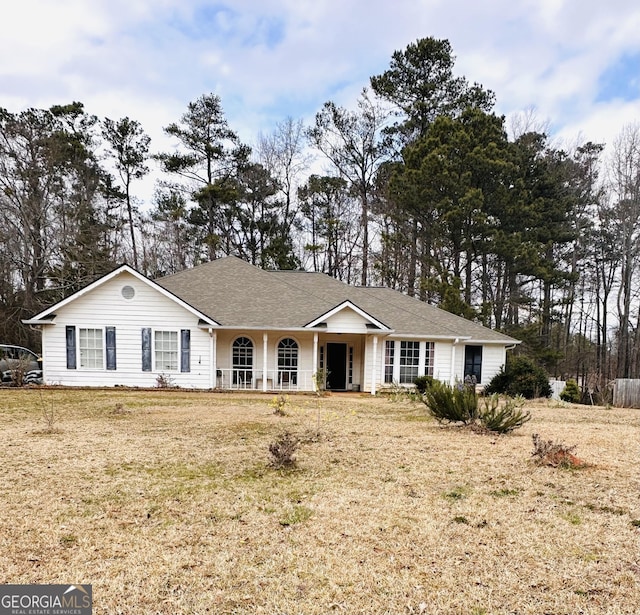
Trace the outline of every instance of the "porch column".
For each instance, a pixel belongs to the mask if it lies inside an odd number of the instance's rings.
[[[373,345],[372,368],[371,396],[376,394],[377,366],[377,356],[378,336],[373,336]]]
[[[455,374],[456,352],[456,346],[459,342],[459,338],[456,338],[452,345],[451,357],[450,376],[450,385],[453,386],[455,385]]]
[[[215,390],[217,382],[217,332],[210,328],[209,330],[210,340],[210,388]]]
[[[318,333],[314,332],[313,342],[312,365],[312,390],[317,393],[317,388],[316,375],[318,371],[318,363],[317,359],[318,353]]]
[[[268,337],[267,333],[263,333],[263,369],[262,388],[263,392],[267,392],[268,389],[267,384],[268,369],[267,368],[268,346]]]

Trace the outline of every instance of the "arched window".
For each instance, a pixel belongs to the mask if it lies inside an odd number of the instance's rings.
[[[285,338],[278,343],[278,383],[281,387],[286,388],[297,387],[298,354],[298,345],[296,341],[290,338]]]
[[[253,343],[248,337],[239,337],[233,342],[232,351],[232,368],[233,373],[232,378],[233,385],[242,388],[247,388],[251,387],[253,379]]]

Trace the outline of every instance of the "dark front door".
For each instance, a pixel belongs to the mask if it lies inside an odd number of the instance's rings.
[[[465,346],[465,355],[464,376],[466,381],[467,376],[471,377],[475,377],[475,382],[480,385],[481,381],[482,357],[482,346]]]
[[[347,345],[343,343],[327,343],[327,388],[330,390],[346,390],[347,360]]]

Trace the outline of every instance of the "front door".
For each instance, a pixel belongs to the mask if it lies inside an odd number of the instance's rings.
[[[326,367],[328,372],[327,379],[327,389],[332,390],[346,390],[347,362],[347,344],[341,343],[327,343],[326,350],[327,354],[326,361]]]

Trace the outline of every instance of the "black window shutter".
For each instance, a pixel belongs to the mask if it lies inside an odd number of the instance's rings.
[[[181,349],[180,372],[190,372],[190,329],[182,329],[181,332]]]
[[[151,328],[142,328],[142,371],[147,372],[152,371],[151,337]]]
[[[116,328],[113,326],[107,326],[105,329],[106,355],[106,370],[116,370]]]
[[[76,326],[66,326],[66,355],[67,369],[76,369]]]

